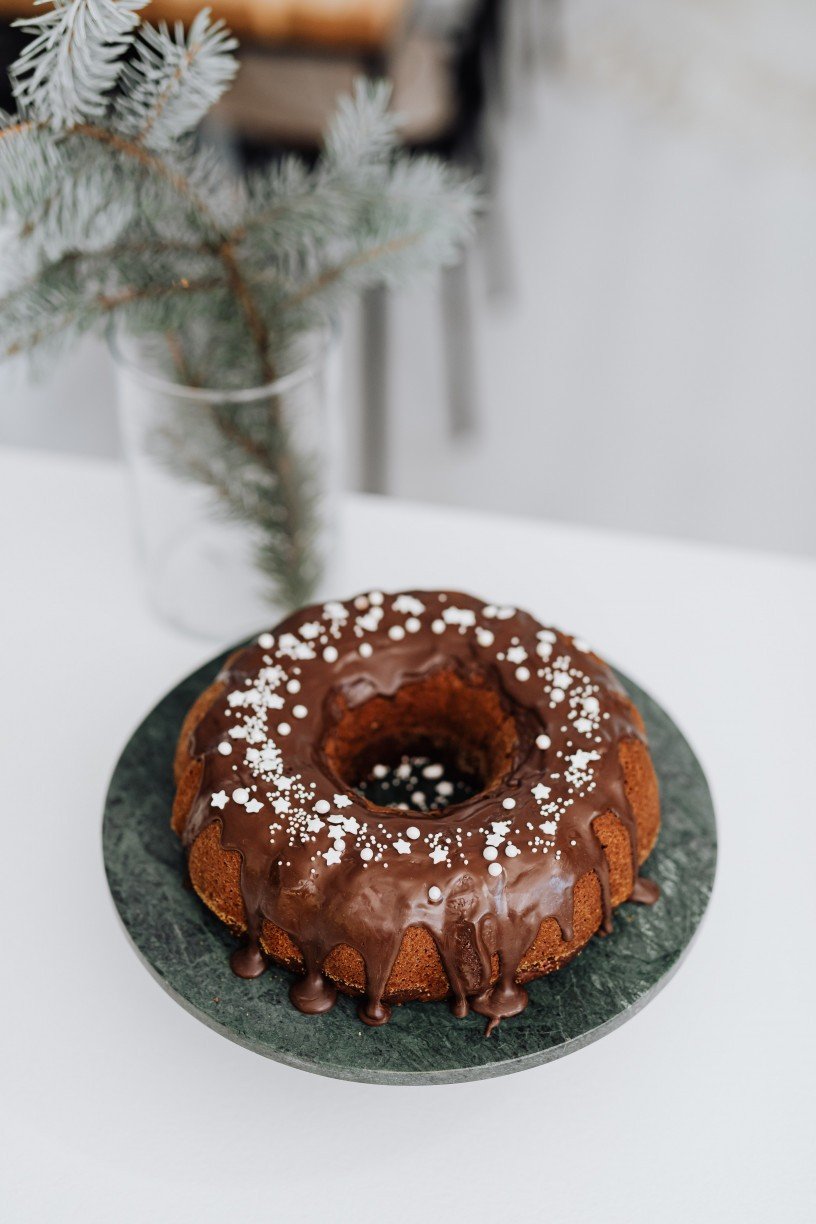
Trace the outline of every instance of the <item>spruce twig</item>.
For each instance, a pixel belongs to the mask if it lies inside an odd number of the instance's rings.
[[[0,116],[0,222],[17,236],[0,269],[0,357],[35,351],[111,322],[138,337],[159,338],[168,379],[224,392],[206,397],[207,410],[178,403],[155,442],[160,460],[184,478],[205,483],[221,511],[254,527],[260,563],[283,604],[307,600],[316,576],[320,481],[309,456],[298,451],[286,423],[287,403],[271,391],[251,406],[230,401],[230,391],[274,384],[300,336],[323,326],[355,292],[382,279],[394,284],[453,260],[472,227],[476,196],[473,185],[435,159],[406,157],[398,147],[387,87],[360,85],[340,103],[321,158],[309,166],[294,158],[237,177],[194,137],[196,126],[229,85],[236,71],[235,39],[204,9],[185,30],[148,26],[140,16],[143,0],[55,0],[52,8],[23,24],[33,37],[11,72],[19,113]]]

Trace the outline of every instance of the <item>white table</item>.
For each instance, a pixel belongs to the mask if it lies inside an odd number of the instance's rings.
[[[656,695],[687,732],[709,773],[718,807],[722,851],[715,894],[700,938],[675,980],[633,1022],[568,1059],[508,1078],[442,1088],[383,1088],[326,1080],[265,1061],[214,1034],[170,1000],[139,964],[116,919],[100,863],[100,817],[109,774],[129,733],[166,688],[216,650],[158,623],[143,604],[130,549],[122,471],[113,464],[0,453],[3,677],[2,1004],[0,1011],[0,1220],[115,1224],[194,1221],[536,1221],[602,1224],[679,1221],[813,1221],[814,1208],[814,885],[816,822],[812,765],[816,740],[816,566],[794,560],[358,498],[347,504],[348,559],[343,594],[372,586],[455,586],[525,607],[586,637]]]

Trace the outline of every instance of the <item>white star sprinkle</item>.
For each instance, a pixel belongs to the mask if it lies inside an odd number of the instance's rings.
[[[267,813],[259,822],[269,830],[281,864],[290,865],[286,855],[305,845],[313,865],[322,857],[328,867],[340,863],[347,849],[354,850],[356,867],[395,867],[394,856],[409,856],[413,848],[445,869],[483,862],[500,893],[510,860],[533,852],[559,859],[559,828],[569,840],[569,808],[598,787],[598,765],[611,737],[604,734],[603,681],[584,654],[591,649],[581,638],[570,639],[549,629],[520,630],[514,607],[493,605],[453,606],[455,599],[440,592],[424,601],[407,593],[391,596],[375,590],[348,603],[319,604],[293,632],[263,633],[255,641],[256,674],[226,677],[234,688],[220,699],[227,723],[210,750],[222,754],[224,789],[210,795],[209,805],[221,812],[232,801],[250,814]],[[420,819],[427,809],[458,794],[433,756],[390,768],[406,782],[420,772],[436,790],[430,800],[418,789],[410,802],[395,804],[413,824],[392,833],[346,792],[319,798],[326,782],[306,763],[287,758],[305,720],[313,716],[312,667],[356,660],[361,677],[368,670],[362,660],[420,633],[444,636],[468,650],[481,647],[511,681],[524,686],[547,720],[558,718],[556,748],[544,729],[531,737],[540,753],[552,750],[552,769],[515,794],[494,800],[491,813],[507,819],[481,820],[443,832]],[[444,901],[441,887],[426,884],[429,903]],[[537,801],[538,826],[526,819],[530,795]],[[374,766],[374,777],[391,770]],[[287,764],[293,775],[282,776]]]

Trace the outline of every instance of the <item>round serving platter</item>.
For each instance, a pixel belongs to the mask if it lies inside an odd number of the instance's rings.
[[[103,854],[110,890],[124,927],[145,965],[169,993],[191,1014],[232,1040],[260,1054],[295,1067],[328,1076],[371,1083],[416,1085],[461,1082],[512,1073],[558,1058],[591,1043],[631,1018],[667,983],[687,953],[712,893],[717,853],[715,816],[707,782],[693,751],[666,712],[633,682],[618,673],[643,715],[661,788],[662,826],[658,843],[643,871],[660,885],[661,897],[652,908],[626,903],[615,911],[612,936],[593,939],[576,960],[559,972],[527,985],[531,1003],[521,1015],[502,1022],[489,1039],[484,1039],[485,1018],[473,1014],[458,1021],[442,1003],[414,1003],[394,1008],[391,1023],[372,1029],[358,1020],[353,999],[340,995],[335,1009],[321,1016],[302,1016],[288,1001],[291,975],[274,966],[252,982],[234,976],[227,962],[235,941],[185,884],[184,857],[169,823],[173,795],[172,758],[181,722],[190,705],[221,667],[225,654],[186,678],[151,711],[129,740],[113,772],[103,822]]]

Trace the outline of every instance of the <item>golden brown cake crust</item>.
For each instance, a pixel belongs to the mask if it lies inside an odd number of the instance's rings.
[[[521,996],[520,984],[556,970],[575,956],[608,918],[608,910],[632,896],[637,870],[656,842],[660,819],[658,786],[639,714],[597,655],[582,650],[588,676],[603,678],[619,726],[625,731],[610,744],[614,760],[605,776],[612,803],[592,815],[589,827],[600,861],[577,874],[570,896],[571,919],[549,911],[546,895],[542,896],[538,917],[514,967],[513,978]],[[502,817],[502,799],[516,792],[514,785],[502,786],[503,777],[512,777],[516,710],[505,689],[496,689],[477,676],[435,665],[420,686],[405,684],[356,705],[345,694],[331,703],[330,732],[322,737],[324,755],[333,780],[364,755],[373,735],[391,720],[408,735],[418,734],[430,708],[452,734],[463,707],[468,711],[468,751],[479,756],[494,790],[494,809]],[[172,827],[187,843],[190,881],[200,898],[237,936],[252,929],[242,874],[243,852],[236,847],[234,830],[225,837],[221,813],[208,811],[201,821],[202,802],[227,775],[227,769],[212,770],[218,755],[199,734],[241,682],[246,687],[262,663],[263,644],[248,661],[245,651],[232,655],[221,676],[200,695],[185,718],[175,756],[176,793]],[[498,991],[504,956],[499,948],[479,947],[477,940],[459,942],[454,983],[444,965],[438,936],[422,921],[403,923],[396,917],[398,943],[368,1019],[378,1023],[377,1007],[417,999],[441,999],[450,994],[482,997]],[[365,995],[371,985],[363,952],[349,942],[334,942],[316,966],[305,959],[296,933],[260,914],[256,934],[262,954],[289,969],[313,974],[349,993]],[[526,649],[541,629],[528,617],[518,638]],[[319,610],[311,609],[291,620],[296,626],[315,624]],[[434,593],[416,592],[404,597],[410,606],[431,602]],[[332,687],[331,637],[324,668],[326,694]],[[443,605],[464,605],[467,597],[443,593]],[[544,630],[555,639],[553,650],[571,640]],[[513,1014],[494,1006],[484,1014]],[[388,810],[369,806],[372,816]],[[191,818],[197,811],[199,828]]]

